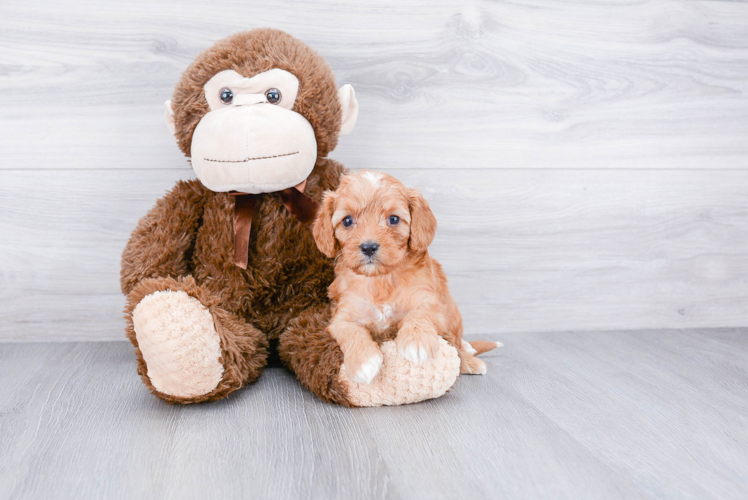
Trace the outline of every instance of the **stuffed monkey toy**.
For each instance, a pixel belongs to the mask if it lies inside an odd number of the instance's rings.
[[[383,368],[371,384],[357,384],[345,373],[342,351],[326,329],[332,316],[327,290],[334,277],[332,262],[317,249],[310,226],[324,191],[336,189],[344,167],[326,156],[335,148],[339,137],[352,131],[359,110],[352,86],[337,88],[331,71],[324,59],[302,42],[279,30],[258,29],[229,36],[199,55],[184,72],[166,108],[166,120],[182,152],[189,157],[197,179],[179,182],[139,221],[122,254],[121,286],[126,298],[127,335],[134,346],[140,376],[152,393],[167,402],[186,404],[221,399],[257,379],[268,362],[269,353],[275,351],[305,387],[325,401],[348,406],[373,406],[411,403],[442,396],[458,379],[460,361],[455,347],[444,343],[437,355],[418,366],[399,357],[392,341],[396,332],[378,338],[384,357]]]

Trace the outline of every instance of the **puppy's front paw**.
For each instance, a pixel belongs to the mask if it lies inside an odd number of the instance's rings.
[[[383,356],[381,354],[370,357],[370,359],[361,365],[352,378],[355,383],[370,384],[379,372],[383,362]]]
[[[411,343],[401,350],[400,352],[403,357],[409,361],[417,365],[421,365],[427,361],[429,357],[427,352],[425,348],[421,346],[416,347],[416,344]]]
[[[350,349],[344,353],[344,363],[346,367],[346,371],[350,374],[353,381],[362,384],[370,384],[379,372],[383,362],[383,356],[380,350],[373,341],[371,345]]]
[[[427,361],[430,357],[434,357],[439,350],[439,337],[435,331],[427,331],[410,327],[404,327],[399,331],[395,340],[399,354],[409,361],[417,365],[421,365]]]

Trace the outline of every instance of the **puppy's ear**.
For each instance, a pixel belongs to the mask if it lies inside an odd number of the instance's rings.
[[[318,248],[324,254],[331,259],[336,255],[338,248],[338,243],[334,234],[334,229],[332,225],[332,218],[334,211],[334,206],[337,195],[334,192],[328,191],[324,194],[321,206],[316,216],[313,228],[313,235]]]
[[[409,247],[414,251],[421,252],[426,250],[433,240],[437,225],[436,220],[428,204],[419,191],[415,189],[409,190],[411,219],[410,230]]]

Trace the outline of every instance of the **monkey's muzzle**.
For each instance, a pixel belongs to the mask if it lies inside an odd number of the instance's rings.
[[[317,144],[312,126],[301,114],[266,102],[249,103],[245,105],[237,105],[210,112],[203,117],[194,131],[191,149],[191,162],[198,179],[208,188],[217,192],[236,191],[253,194],[278,191],[298,185],[308,177],[315,165],[317,153]]]

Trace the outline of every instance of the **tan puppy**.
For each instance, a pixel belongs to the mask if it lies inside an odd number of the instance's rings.
[[[436,220],[427,203],[417,190],[407,188],[392,176],[380,172],[365,171],[343,177],[336,192],[326,192],[314,226],[314,236],[319,249],[330,258],[335,257],[336,278],[329,288],[329,295],[335,306],[334,317],[327,329],[341,347],[348,372],[356,383],[371,383],[381,368],[383,356],[371,334],[379,335],[394,327],[397,332],[395,340],[399,354],[411,362],[420,365],[439,351],[439,335],[458,349],[461,362],[461,373],[486,374],[486,364],[474,355],[492,349],[500,344],[489,342],[476,342],[474,346],[462,340],[463,330],[461,315],[448,290],[446,278],[440,264],[429,256],[427,249],[435,236]]]

